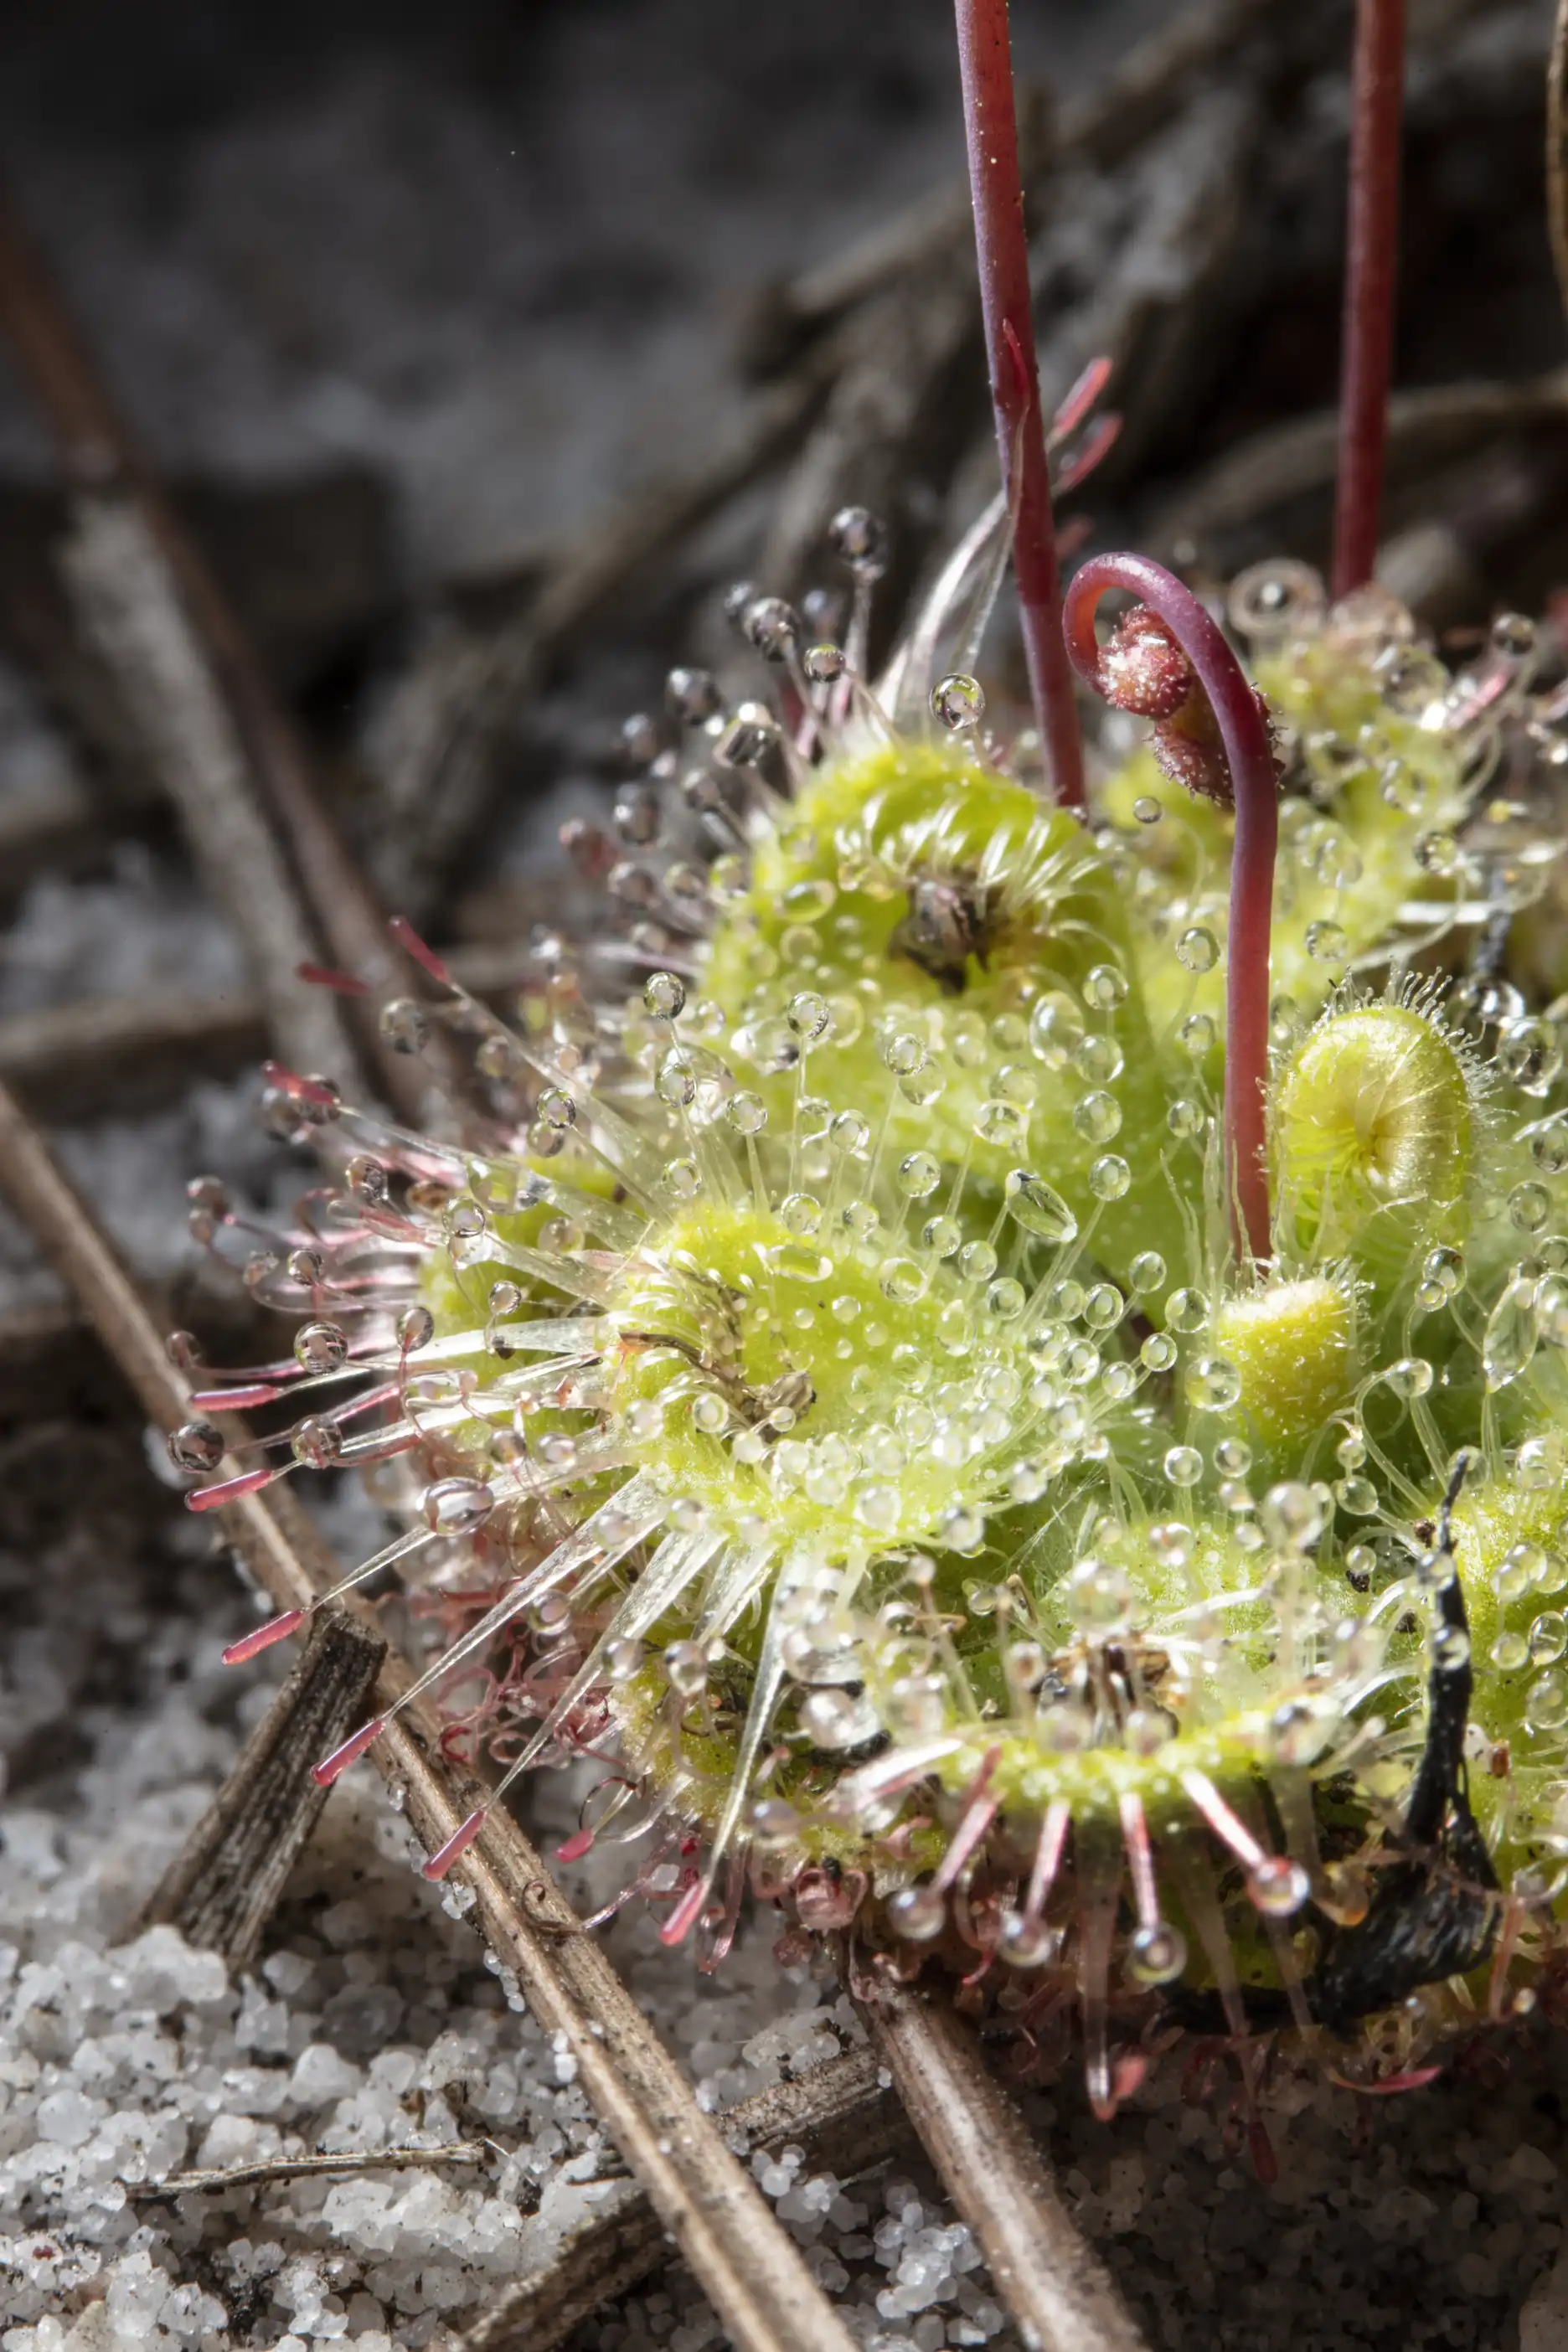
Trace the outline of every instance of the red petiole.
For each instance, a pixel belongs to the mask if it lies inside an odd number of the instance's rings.
[[[1048,771],[1058,801],[1068,806],[1083,805],[1082,754],[1071,675],[1065,657],[1060,625],[1061,590],[1035,344],[1020,177],[1006,0],[954,0],[984,331],[1004,484],[1015,521],[1014,564],[1032,694]]]

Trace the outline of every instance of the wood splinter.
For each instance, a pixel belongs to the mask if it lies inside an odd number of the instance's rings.
[[[249,1965],[296,1862],[311,1836],[330,1791],[318,1786],[308,1769],[312,1758],[341,1740],[357,1719],[386,1655],[386,1643],[335,1609],[320,1616],[302,1655],[144,1908],[141,1925],[168,1924],[177,1927],[189,1943],[218,1951],[235,1973]]]
[[[505,2153],[490,2141],[449,2142],[431,2147],[399,2146],[369,2151],[269,2158],[237,2167],[194,2170],[130,2186],[128,2195],[141,2202],[199,2193],[226,2194],[237,2189],[312,2177],[348,2178],[361,2174],[481,2162]]]
[[[1078,2228],[1041,2152],[1019,2114],[988,2068],[977,2034],[945,1997],[889,1985],[866,1997],[855,1991],[858,2011],[931,2161],[986,2258],[997,2296],[1012,2315],[1031,2352],[1145,2352],[1145,2344],[1108,2271]]]
[[[660,2269],[668,2258],[668,2240],[644,2191],[633,2181],[616,2183],[591,2214],[563,2235],[542,2267],[507,2286],[459,2339],[454,2352],[552,2352],[579,2324]],[[816,2067],[795,2080],[764,2089],[716,2117],[729,2147],[743,2158],[793,2145],[805,2151],[802,2177],[829,2169],[845,2181],[859,2177],[910,2141],[913,2134],[891,2091],[883,2085],[876,2053],[861,2046]]]

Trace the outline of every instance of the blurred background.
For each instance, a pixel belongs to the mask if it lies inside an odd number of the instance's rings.
[[[723,654],[716,593],[742,572],[784,593],[840,586],[822,530],[846,498],[883,515],[896,554],[879,610],[886,637],[920,574],[988,496],[994,472],[960,194],[963,158],[946,0],[739,9],[721,0],[597,0],[572,5],[117,6],[69,0],[10,25],[0,128],[16,206],[125,419],[163,476],[310,738],[329,805],[387,896],[443,937],[506,941],[538,913],[559,814],[607,773],[623,717],[653,700],[670,660]],[[1283,546],[1313,557],[1326,544],[1328,440],[1285,430],[1334,396],[1349,6],[1146,0],[1020,0],[1015,11],[1047,394],[1058,397],[1094,352],[1110,355],[1122,439],[1072,509],[1091,544],[1133,537],[1202,574]],[[1388,520],[1397,584],[1439,628],[1479,623],[1500,600],[1539,609],[1568,565],[1562,394],[1563,312],[1551,278],[1542,181],[1545,0],[1415,0],[1398,382],[1408,390],[1501,383],[1508,394],[1417,400],[1396,430]],[[93,965],[58,898],[39,939],[26,894],[41,872],[106,870],[120,837],[155,837],[161,793],[60,590],[59,450],[0,339],[0,742],[9,789],[68,773],[92,800],[90,839],[68,838],[41,803],[0,813],[0,879],[21,916],[0,976],[0,1012],[133,981],[130,967]],[[177,986],[195,944],[161,924],[157,980]]]
[[[269,688],[300,730],[315,802],[393,906],[504,987],[538,922],[582,907],[556,840],[562,818],[605,808],[627,715],[652,708],[671,661],[714,660],[743,684],[747,656],[718,615],[727,582],[841,596],[824,527],[844,500],[870,505],[891,534],[877,625],[886,644],[921,579],[990,494],[996,472],[977,329],[947,0],[738,9],[724,0],[365,5],[61,2],[8,19],[0,133],[11,194],[5,252],[30,239],[37,267],[0,270],[0,1066],[73,1127],[129,1107],[157,1112],[96,1155],[94,1186],[147,1271],[168,1276],[184,1254],[174,1178],[207,1159],[239,1173],[249,1115],[192,1133],[187,1079],[241,1074],[260,1051],[267,994],[243,873],[191,855],[169,793],[168,758],[71,561],[72,495],[105,454],[72,439],[71,396],[17,366],[56,307],[234,609]],[[1017,0],[1015,34],[1047,399],[1103,352],[1122,436],[1063,518],[1079,544],[1140,543],[1204,579],[1279,549],[1317,558],[1326,550],[1343,201],[1350,0]],[[1404,263],[1384,573],[1438,631],[1477,627],[1501,604],[1541,611],[1568,573],[1568,397],[1544,218],[1542,145],[1549,0],[1412,0]],[[274,811],[281,861],[331,900],[331,879]],[[19,1298],[48,1291],[20,1236],[0,1226]],[[992,647],[994,696],[1009,677],[1005,626]]]

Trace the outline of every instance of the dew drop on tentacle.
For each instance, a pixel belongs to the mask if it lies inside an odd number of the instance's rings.
[[[947,1904],[943,1894],[929,1885],[898,1890],[889,1899],[887,1908],[889,1923],[897,1936],[915,1943],[928,1942],[940,1935],[947,1922]]]
[[[198,1420],[183,1424],[173,1432],[167,1441],[168,1453],[174,1468],[184,1472],[204,1475],[216,1468],[224,1456],[226,1445],[222,1432],[211,1423]],[[268,1391],[264,1401],[270,1401],[273,1391]]]

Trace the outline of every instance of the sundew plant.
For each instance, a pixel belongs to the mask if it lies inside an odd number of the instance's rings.
[[[443,1876],[521,1772],[586,1754],[605,1767],[571,1851],[624,1839],[629,1884],[712,1966],[750,1890],[802,1931],[845,1930],[858,1969],[953,1969],[1051,2051],[1077,2039],[1100,2113],[1137,2081],[1152,2019],[1233,2038],[1290,2025],[1323,2063],[1382,2088],[1416,2082],[1442,2036],[1550,1990],[1568,1853],[1568,1114],[1559,1004],[1530,1005],[1508,976],[1510,926],[1539,898],[1562,842],[1538,813],[1568,741],[1568,696],[1539,688],[1537,632],[1515,614],[1456,673],[1372,575],[1384,395],[1397,12],[1363,6],[1340,536],[1332,594],[1299,562],[1260,564],[1209,603],[1142,556],[1095,556],[1060,590],[1049,492],[1108,446],[1096,368],[1044,429],[1034,363],[1003,8],[972,0],[958,16],[1003,484],[880,675],[866,657],[883,535],[858,508],[832,525],[855,594],[844,641],[815,643],[795,607],[748,584],[730,607],[756,659],[752,699],[680,668],[602,839],[605,937],[543,941],[513,1021],[478,1005],[404,926],[417,988],[381,1016],[403,1049],[470,1052],[489,1110],[458,1141],[403,1130],[316,1077],[268,1069],[268,1118],[322,1149],[331,1181],[245,1270],[258,1298],[300,1321],[291,1355],[198,1393],[196,1410],[289,1402],[292,1423],[194,1508],[303,1469],[390,1463],[405,1528],[348,1584],[398,1571],[448,1636],[416,1686],[496,1768],[491,1796],[426,1868]],[[1010,557],[1037,712],[1011,736],[989,724],[980,647]],[[211,1475],[225,1440],[199,1418],[172,1442],[183,1468]],[[243,1222],[204,1183],[195,1216],[213,1247]],[[330,1781],[378,1737],[372,1720],[317,1769]],[[235,1645],[240,1661],[301,1625],[294,1611]]]

